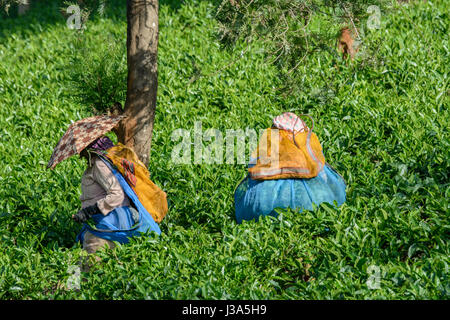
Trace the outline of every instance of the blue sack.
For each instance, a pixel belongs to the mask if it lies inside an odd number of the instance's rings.
[[[264,215],[276,216],[275,208],[290,208],[294,210],[298,209],[301,213],[302,209],[313,210],[312,203],[318,205],[323,202],[327,202],[332,204],[335,200],[339,206],[344,203],[346,199],[345,187],[346,188],[344,179],[330,166],[326,164],[316,177],[308,179],[290,179],[268,180],[255,180],[247,176],[237,187],[234,195],[236,220],[239,224],[244,220],[258,220],[259,216]]]
[[[135,208],[125,207],[120,207],[113,210],[105,216],[102,214],[96,214],[92,216],[92,218],[95,224],[95,228],[91,228],[86,222],[77,237],[77,241],[83,242],[85,232],[88,231],[98,237],[105,239],[122,243],[128,243],[130,237],[139,236],[149,230],[161,235],[161,231],[158,225],[150,214],[141,203],[133,189],[128,184],[121,174],[114,167],[108,160],[100,156],[103,161],[111,170],[118,180],[124,192],[137,209],[138,217],[137,221],[134,220],[132,211]]]

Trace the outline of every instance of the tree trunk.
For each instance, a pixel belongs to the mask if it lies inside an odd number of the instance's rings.
[[[134,149],[139,158],[145,165],[149,165],[152,135],[156,104],[157,92],[157,59],[158,37],[158,0],[127,0],[127,58],[128,70],[127,93],[124,112],[127,117],[120,125],[118,129],[118,141]]]

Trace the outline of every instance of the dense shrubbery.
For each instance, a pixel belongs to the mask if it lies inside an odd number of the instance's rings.
[[[129,244],[101,254],[103,261],[92,273],[82,275],[81,291],[67,289],[70,269],[82,255],[82,249],[73,241],[80,227],[69,218],[79,208],[80,180],[85,165],[74,156],[51,171],[44,169],[53,148],[71,120],[88,116],[95,96],[79,96],[79,87],[73,86],[74,72],[69,69],[81,61],[74,31],[67,28],[55,1],[46,8],[34,8],[24,17],[0,21],[0,154],[3,164],[0,169],[0,298],[180,299],[184,298],[245,299],[388,298],[403,299],[448,298],[450,287],[448,280],[448,195],[449,150],[448,135],[448,49],[442,41],[449,27],[445,1],[410,4],[395,14],[383,16],[381,28],[366,35],[368,40],[380,44],[380,60],[363,68],[357,63],[335,67],[329,55],[315,54],[297,69],[304,74],[303,88],[282,96],[277,88],[283,87],[277,69],[266,62],[264,52],[256,43],[239,59],[242,43],[233,51],[222,50],[215,38],[215,22],[211,17],[212,6],[202,0],[179,6],[161,0],[160,28],[158,109],[156,115],[150,171],[152,179],[168,193],[170,212],[161,225],[163,235],[135,239]],[[267,218],[237,225],[234,219],[233,191],[246,171],[245,165],[174,165],[170,160],[174,144],[170,135],[177,128],[193,129],[195,121],[202,121],[203,128],[232,129],[269,127],[272,116],[291,109],[310,114],[315,118],[315,130],[324,147],[326,159],[344,176],[348,185],[346,203],[338,209],[323,205],[310,212],[281,211],[279,218]],[[81,45],[91,50],[83,65],[87,74],[112,74],[111,64],[124,71],[125,63],[118,47],[125,53],[125,11],[118,4],[107,7],[106,16],[90,19]],[[111,46],[109,35],[118,40],[109,58],[115,59],[103,69],[94,67]],[[372,274],[370,266],[380,267],[379,289],[370,289],[366,282]],[[204,75],[191,82],[200,68]]]

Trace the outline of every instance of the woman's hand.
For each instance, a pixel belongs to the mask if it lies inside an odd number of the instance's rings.
[[[82,223],[86,222],[93,214],[101,213],[96,203],[94,205],[84,208],[80,210],[74,215],[72,215],[72,219],[77,222]]]

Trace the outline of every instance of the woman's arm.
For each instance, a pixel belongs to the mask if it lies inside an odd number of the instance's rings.
[[[97,201],[97,205],[99,209],[103,215],[107,215],[111,211],[120,206],[121,206],[125,199],[125,195],[121,186],[117,179],[111,171],[104,162],[100,158],[95,158],[93,166],[93,177],[96,182],[104,189],[106,193],[105,197]]]

